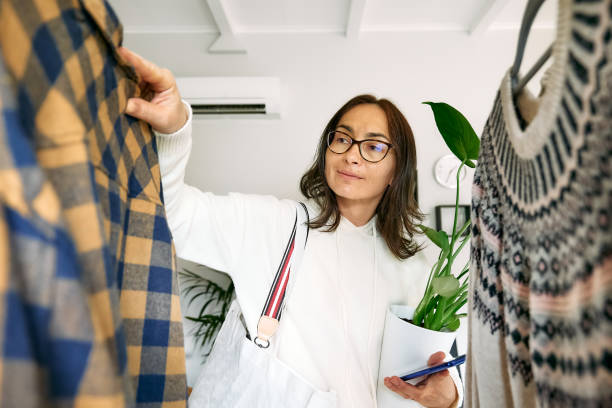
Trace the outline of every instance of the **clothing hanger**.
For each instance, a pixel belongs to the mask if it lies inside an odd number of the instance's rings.
[[[521,24],[516,54],[510,74],[512,93],[515,97],[536,73],[552,55],[552,44],[537,61],[531,69],[519,80],[518,76],[526,45],[529,32],[537,14],[541,6],[545,0],[529,0],[525,10]]]

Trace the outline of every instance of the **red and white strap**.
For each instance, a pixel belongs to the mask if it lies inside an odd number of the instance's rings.
[[[277,331],[283,308],[283,305],[291,271],[291,260],[294,253],[298,219],[297,211],[296,216],[291,234],[266,301],[257,328],[257,336],[254,341],[260,348],[268,348],[270,343],[270,339]]]

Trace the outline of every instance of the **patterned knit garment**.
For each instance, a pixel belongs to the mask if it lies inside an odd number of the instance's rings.
[[[480,156],[474,179],[472,217],[473,227],[469,317],[469,359],[467,369],[467,407],[612,407],[612,235],[610,229],[612,206],[612,179],[610,162],[612,157],[612,48],[612,1],[560,0],[556,39],[553,49],[553,61],[542,82],[543,88],[535,117],[527,124],[513,102],[509,74],[505,76],[482,136]]]

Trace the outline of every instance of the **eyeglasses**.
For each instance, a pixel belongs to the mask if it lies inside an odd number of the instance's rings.
[[[367,139],[359,141],[355,140],[349,135],[341,131],[336,130],[328,133],[327,143],[330,151],[337,154],[342,154],[348,151],[354,143],[359,146],[359,151],[362,158],[367,161],[373,163],[378,162],[384,159],[389,151],[393,146],[389,143],[373,139]]]

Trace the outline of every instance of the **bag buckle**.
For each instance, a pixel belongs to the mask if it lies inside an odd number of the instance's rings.
[[[269,340],[263,339],[258,338],[260,337],[255,337],[254,342],[257,346],[263,349],[267,349],[268,348],[270,344]]]
[[[254,340],[254,343],[259,347],[264,349],[269,347],[270,343],[270,339],[276,332],[278,328],[279,324],[278,320],[269,316],[264,315],[260,317],[257,328],[257,335]]]

